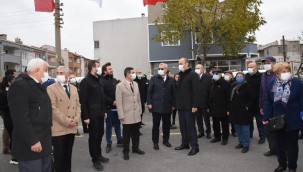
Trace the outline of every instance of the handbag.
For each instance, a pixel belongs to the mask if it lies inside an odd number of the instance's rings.
[[[283,114],[281,115],[280,115],[269,118],[269,130],[272,131],[277,131],[281,130],[285,128],[285,115]]]

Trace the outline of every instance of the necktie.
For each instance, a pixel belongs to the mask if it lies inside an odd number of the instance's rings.
[[[68,97],[69,99],[70,97],[70,93],[68,89],[68,86],[66,85],[64,85],[65,91]]]
[[[133,93],[134,93],[134,90],[132,84],[130,82],[130,87]]]

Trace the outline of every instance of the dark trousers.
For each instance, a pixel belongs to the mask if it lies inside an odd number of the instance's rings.
[[[12,120],[10,115],[5,114],[2,118],[3,118],[3,120],[4,128],[6,129],[9,136],[9,141],[10,139],[9,145],[9,149],[12,150],[12,143],[13,139],[12,141],[13,124]]]
[[[90,116],[89,133],[89,151],[93,162],[95,162],[99,161],[99,157],[102,155],[101,150],[101,145],[102,139],[104,132],[104,116],[99,115],[92,115],[94,116]]]
[[[206,132],[204,133],[209,134],[211,133],[210,116],[206,109],[204,108],[199,108],[197,114],[196,112],[196,117],[198,128],[199,133],[203,133]],[[203,120],[206,128],[206,130],[204,130],[204,129]]]
[[[223,140],[228,140],[229,134],[229,124],[228,117],[213,117],[213,123],[214,137],[218,139],[221,139],[221,135]],[[221,128],[222,130],[222,135],[221,132]]]
[[[234,124],[233,123],[229,123],[231,127],[231,133],[236,133],[236,128]]]
[[[40,159],[28,161],[20,161],[18,162],[19,170],[21,172],[51,172],[52,168],[51,169],[52,163],[52,159],[51,155],[48,156]]]
[[[54,154],[53,153],[54,159],[54,168],[56,172],[71,172],[71,168],[72,152],[74,142],[75,134],[66,134],[68,135],[58,136],[52,137],[53,150]]]
[[[253,116],[255,117],[258,131],[259,137],[261,139],[265,139],[266,136],[265,133],[264,125],[262,123],[262,115],[260,114],[254,114]],[[254,129],[254,122],[252,119],[250,127],[250,135],[253,135]]]
[[[129,153],[130,138],[131,140],[132,138],[132,150],[137,150],[139,147],[139,135],[140,121],[139,123],[131,124],[123,124],[123,153]]]
[[[118,141],[122,140],[121,131],[121,124],[119,118],[118,120],[118,115],[117,111],[115,111],[109,110],[107,114],[108,115],[106,119],[106,138],[107,144],[111,145],[112,143],[112,127],[114,127],[115,133]]]
[[[81,119],[83,130],[84,133],[88,133],[89,132],[88,127],[88,126],[84,121],[82,118]]]
[[[267,124],[268,125],[264,125],[265,132],[266,136],[269,146],[270,151],[274,153],[276,153],[276,143],[275,136],[275,132],[271,132],[269,129],[269,125]]]
[[[170,129],[170,113],[166,114],[160,113],[156,113],[154,112],[152,113],[153,117],[153,121],[152,136],[152,140],[154,144],[158,144],[159,142],[159,128],[161,120],[162,117],[162,123],[163,139],[163,143],[167,142],[169,141]]]
[[[277,156],[279,164],[279,166],[286,167],[288,166],[289,169],[291,169],[295,170],[297,167],[298,153],[299,149],[298,142],[298,136],[299,130],[289,131],[281,130],[283,131],[280,131],[276,132],[276,140]]]
[[[175,125],[175,122],[177,110],[176,109],[172,111],[172,120],[171,125]]]
[[[141,103],[142,112],[141,117],[141,122],[142,124],[143,115],[145,111],[145,103]]]
[[[195,123],[195,114],[190,111],[179,110],[178,115],[179,113],[180,132],[181,130],[182,140],[182,145],[186,145],[190,144],[193,150],[194,149],[198,149],[199,147],[197,137],[197,133]]]

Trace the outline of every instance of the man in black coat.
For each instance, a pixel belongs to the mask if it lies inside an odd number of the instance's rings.
[[[117,139],[117,146],[122,146],[123,142],[121,132],[121,124],[119,119],[117,110],[115,97],[116,93],[116,85],[121,81],[119,81],[113,77],[113,69],[111,65],[111,63],[107,63],[102,66],[102,75],[101,79],[104,84],[105,98],[107,106],[106,130],[106,139],[107,143],[106,152],[108,153],[111,151],[112,147],[112,127],[114,127],[115,132]]]
[[[101,147],[102,138],[104,133],[104,120],[106,117],[106,106],[104,89],[104,85],[101,80],[101,68],[99,62],[91,60],[88,65],[88,69],[89,73],[81,82],[79,92],[80,101],[81,105],[82,116],[85,123],[89,124],[89,150],[95,170],[102,171],[103,167],[101,163],[105,163],[109,162],[109,159],[102,156]]]
[[[51,134],[52,112],[51,102],[46,90],[41,84],[46,81],[46,77],[48,69],[48,64],[42,59],[37,58],[29,61],[27,68],[28,74],[19,76],[11,86],[8,95],[8,99],[11,116],[14,124],[13,136],[12,154],[19,162],[19,170],[22,172],[35,171],[50,172],[51,170],[51,155],[52,151],[51,146]]]
[[[170,115],[175,106],[175,98],[176,90],[175,86],[174,79],[167,74],[167,70],[168,66],[164,62],[159,64],[158,74],[154,76],[150,79],[150,82],[148,91],[147,100],[148,109],[152,110],[153,119],[152,138],[154,145],[154,149],[157,150],[159,149],[159,128],[162,117],[163,144],[168,147],[173,146],[169,143],[170,127]]]
[[[198,110],[198,88],[199,76],[190,68],[188,58],[181,58],[179,61],[179,76],[177,92],[176,101],[176,106],[178,110],[180,127],[182,138],[182,144],[178,147],[175,148],[176,150],[189,149],[189,143],[192,149],[188,154],[189,156],[197,154],[199,151],[199,147],[197,139],[197,133],[195,125],[195,114]]]
[[[211,143],[220,142],[220,140],[222,145],[226,145],[228,143],[229,131],[229,119],[228,121],[229,107],[231,90],[231,86],[222,78],[222,71],[221,69],[217,69],[213,71],[213,78],[214,82],[211,88],[210,97],[209,101],[210,107],[209,111],[213,119],[213,124],[214,136],[215,138],[211,140]],[[222,129],[222,133],[221,135],[221,131]],[[221,141],[221,137],[222,135],[222,139]]]
[[[136,72],[136,76],[137,76],[135,80],[134,80],[138,85],[140,94],[141,104],[142,111],[141,118],[141,125],[145,125],[142,121],[143,115],[145,111],[145,104],[147,100],[147,93],[149,85],[149,81],[146,76],[142,74],[142,70],[141,69],[137,69]],[[140,133],[141,135],[143,134],[141,133]]]
[[[250,115],[254,116],[256,119],[257,126],[259,135],[259,139],[258,143],[261,144],[265,143],[265,138],[266,138],[264,126],[262,123],[262,115],[260,114],[259,103],[259,94],[255,94],[255,98],[251,106],[250,108],[249,106],[249,111]],[[253,62],[248,64],[248,74],[246,74],[246,80],[248,84],[252,87],[255,93],[259,93],[260,91],[261,78],[262,76],[258,71],[256,63]],[[252,137],[254,129],[254,124],[252,119],[250,129],[250,134]]]
[[[208,107],[209,109],[209,105],[208,103],[212,81],[210,76],[205,74],[203,65],[199,64],[197,64],[195,68],[195,72],[199,75],[198,92],[199,99],[198,100],[198,111],[196,114],[196,118],[199,132],[198,137],[199,138],[203,137],[205,135],[204,132],[203,120],[204,118],[204,123],[206,127],[206,129],[205,131],[207,139],[211,139],[211,134],[210,136],[211,131],[210,118],[209,114],[207,111]]]

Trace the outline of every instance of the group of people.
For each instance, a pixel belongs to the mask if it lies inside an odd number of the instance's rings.
[[[129,160],[130,140],[132,140],[132,152],[141,155],[146,153],[139,148],[143,114],[146,106],[153,115],[152,140],[154,150],[159,150],[160,123],[162,119],[163,145],[167,147],[173,147],[169,141],[170,131],[175,123],[175,116],[178,111],[181,136],[181,143],[175,150],[191,149],[188,153],[189,157],[199,152],[198,138],[205,137],[212,143],[221,142],[221,146],[228,144],[230,125],[232,126],[232,134],[238,137],[238,144],[235,148],[246,154],[249,150],[251,137],[254,129],[253,118],[256,118],[259,136],[259,144],[263,144],[267,138],[269,145],[269,151],[263,154],[267,156],[277,155],[279,166],[273,171],[281,172],[288,168],[290,172],[296,171],[298,155],[298,144],[299,130],[303,129],[303,83],[291,75],[291,68],[288,63],[277,63],[273,57],[267,57],[263,61],[266,72],[262,74],[258,71],[257,63],[248,63],[248,74],[238,71],[234,77],[232,71],[223,71],[217,68],[207,71],[202,64],[197,64],[194,69],[190,69],[190,61],[186,58],[180,58],[179,63],[179,73],[171,77],[166,63],[160,63],[157,73],[148,80],[142,75],[142,71],[127,66],[124,71],[124,80],[120,81],[114,78],[112,65],[108,62],[101,67],[99,62],[91,60],[88,64],[88,74],[79,84],[66,67],[60,65],[57,69],[57,82],[45,86],[48,80],[48,63],[39,58],[30,60],[27,67],[27,73],[21,74],[17,77],[8,75],[3,81],[0,94],[1,100],[1,110],[5,117],[4,123],[10,137],[13,160],[19,163],[19,171],[24,172],[48,172],[53,170],[57,172],[71,172],[72,151],[78,124],[82,118],[82,123],[88,125],[89,143],[89,152],[92,159],[94,170],[103,171],[103,163],[109,163],[109,158],[102,156],[101,145],[105,127],[106,137],[106,152],[109,153],[112,149],[112,128],[114,127],[117,140],[117,146],[123,147],[123,160]],[[284,114],[286,123],[284,129],[274,132],[269,129],[269,121],[272,117]],[[214,139],[211,134],[212,128],[214,133]],[[213,122],[211,128],[211,117]]]

